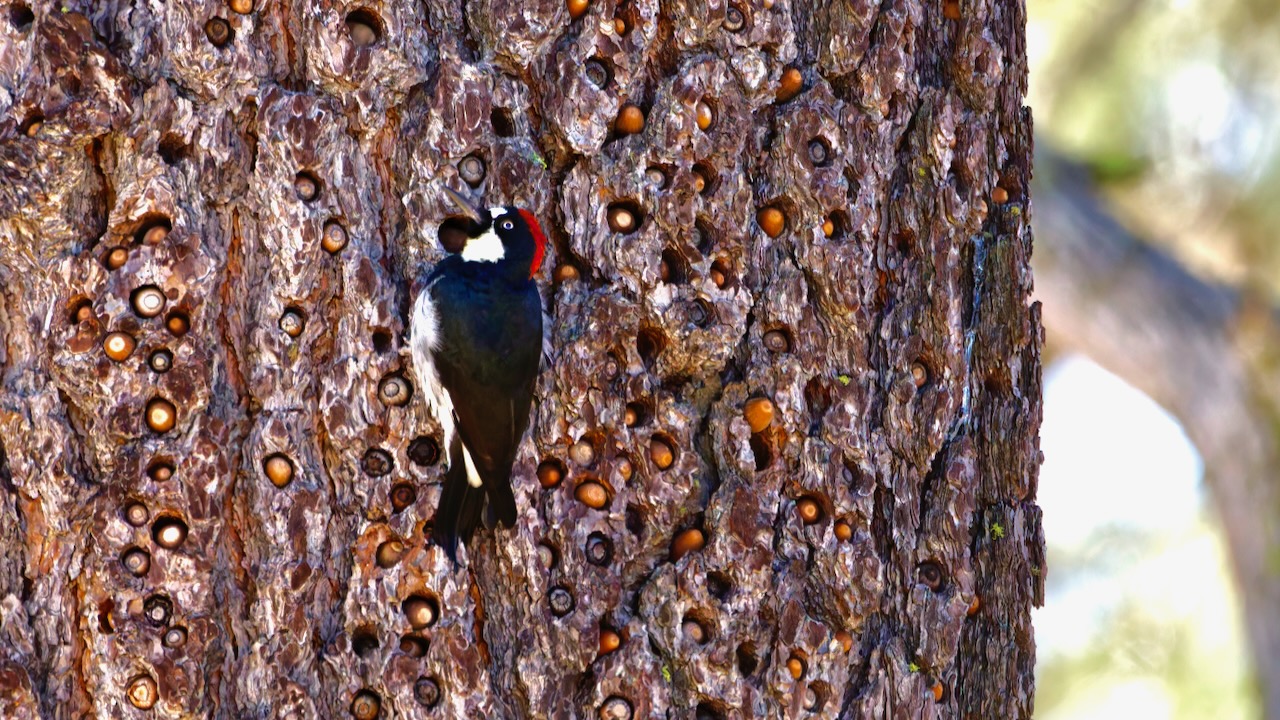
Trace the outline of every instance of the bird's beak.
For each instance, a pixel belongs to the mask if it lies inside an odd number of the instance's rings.
[[[478,210],[464,197],[459,193],[448,187],[443,187],[443,191],[452,202],[469,218],[476,223],[481,223],[482,219]]]

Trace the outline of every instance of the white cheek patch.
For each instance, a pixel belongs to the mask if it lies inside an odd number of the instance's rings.
[[[501,239],[494,231],[491,225],[489,230],[477,238],[468,239],[462,251],[461,256],[465,261],[476,262],[500,262],[505,256],[505,249]],[[504,208],[495,207],[489,209],[490,217],[494,220],[505,212]]]

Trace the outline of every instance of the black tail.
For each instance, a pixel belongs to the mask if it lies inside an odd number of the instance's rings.
[[[449,465],[434,520],[433,540],[444,549],[456,567],[458,563],[456,553],[459,541],[466,543],[472,538],[475,528],[479,525],[484,504],[485,489],[472,487],[468,482],[463,453],[463,447],[460,435],[455,434],[449,450]],[[514,519],[514,499],[512,499],[512,516]]]

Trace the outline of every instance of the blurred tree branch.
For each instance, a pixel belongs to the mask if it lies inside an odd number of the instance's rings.
[[[1169,254],[1132,235],[1109,212],[1088,172],[1042,144],[1037,148],[1034,214],[1038,244],[1034,257],[1036,291],[1043,304],[1049,344],[1084,353],[1150,395],[1178,417],[1204,458],[1206,478],[1226,535],[1244,605],[1245,621],[1266,718],[1280,718],[1280,625],[1273,618],[1280,601],[1280,494],[1274,470],[1280,463],[1277,431],[1280,415],[1280,315],[1260,291],[1217,284],[1193,275]]]

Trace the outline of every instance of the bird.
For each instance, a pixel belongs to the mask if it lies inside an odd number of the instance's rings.
[[[543,305],[535,279],[546,253],[546,238],[533,212],[509,205],[478,210],[464,197],[446,186],[444,192],[466,217],[465,240],[460,251],[441,259],[430,272],[411,309],[409,345],[413,368],[431,411],[441,427],[448,465],[434,519],[433,540],[458,567],[457,545],[468,543],[482,518],[487,528],[516,526],[517,510],[511,478],[517,452],[527,427],[543,350]]]

